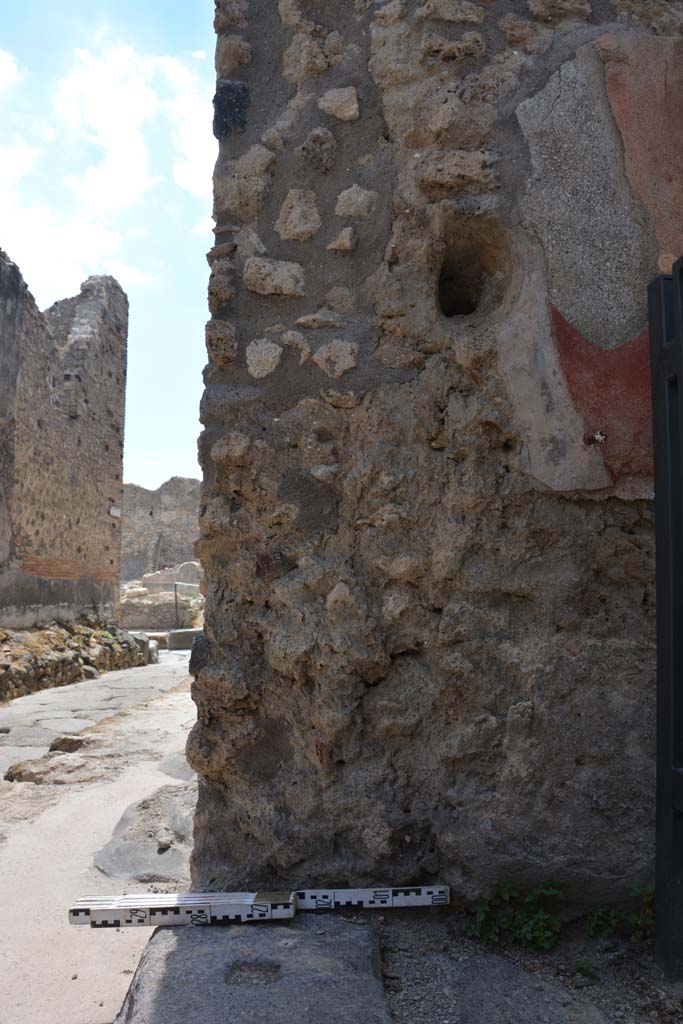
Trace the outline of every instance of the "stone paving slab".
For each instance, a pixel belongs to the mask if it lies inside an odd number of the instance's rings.
[[[600,1009],[583,1004],[578,1005],[563,987],[549,983],[532,975],[509,961],[494,955],[483,954],[470,957],[459,963],[446,956],[441,958],[445,967],[446,983],[453,991],[457,1001],[459,1024],[573,1024],[609,1024]]]
[[[0,734],[0,748],[10,745],[20,747],[42,746],[51,744],[56,737],[57,734],[49,728],[37,726],[15,726],[11,731],[5,734]]]
[[[163,652],[159,664],[105,673],[98,678],[38,692],[16,699],[8,705],[0,706],[0,779],[15,764],[40,757],[47,753],[53,741],[61,736],[77,734],[119,711],[138,705],[150,698],[155,698],[179,685],[188,675],[189,652]]]
[[[159,929],[148,943],[116,1024],[185,1024],[194,1020],[206,1024],[361,1024],[391,1024],[381,980],[378,941],[369,925],[330,917],[301,916],[288,923],[199,928]]]
[[[193,820],[197,799],[196,783],[191,781],[181,785],[165,785],[155,793],[128,807],[115,827],[111,839],[94,857],[95,867],[109,877],[144,883],[163,882],[185,889],[190,888],[190,857],[192,849]],[[165,771],[163,760],[158,767]]]
[[[82,718],[78,716],[67,718],[45,718],[41,719],[41,723],[46,729],[50,729],[56,735],[77,733],[96,724],[94,720],[90,718]]]
[[[0,748],[0,779],[4,777],[5,773],[14,765],[25,761],[40,757],[45,753],[46,748],[42,747],[11,746],[7,745]]]

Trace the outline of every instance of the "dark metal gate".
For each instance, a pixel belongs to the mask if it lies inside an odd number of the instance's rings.
[[[657,960],[669,977],[683,978],[683,261],[681,257],[674,266],[671,275],[662,275],[651,283],[648,290],[652,381],[655,481],[657,603],[657,731],[656,934]]]

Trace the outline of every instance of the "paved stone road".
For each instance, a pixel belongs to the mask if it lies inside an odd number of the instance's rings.
[[[157,853],[159,839],[175,841],[162,815],[174,789],[191,801],[192,775],[183,757],[185,739],[196,714],[189,695],[188,653],[165,654],[159,665],[106,674],[99,679],[30,695],[0,708],[1,750],[5,764],[22,765],[14,771],[20,781],[0,781],[0,966],[0,1024],[110,1024],[119,1009],[141,953],[151,933],[146,929],[94,930],[69,926],[66,911],[72,901],[86,894],[118,894],[123,891],[146,891],[148,884],[100,871],[94,863],[100,851],[107,851],[131,808],[148,807],[137,826],[166,874],[169,854]],[[53,739],[83,732],[83,744],[78,750],[46,752]],[[133,836],[119,835],[122,844],[128,837],[137,860],[145,851],[134,827]]]
[[[120,711],[136,705],[149,698],[158,696],[175,687],[187,676],[188,654],[184,652],[169,652],[161,651],[159,664],[107,673],[97,679],[37,692],[15,700],[8,705],[0,705],[0,780],[13,764],[45,755],[54,741],[66,735],[75,734]]]

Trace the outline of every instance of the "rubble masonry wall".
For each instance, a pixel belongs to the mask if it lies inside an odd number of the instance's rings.
[[[60,302],[41,314],[17,268],[4,254],[0,254],[0,359],[9,372],[0,372],[0,625],[24,629],[56,618],[70,619],[91,610],[111,617],[117,605],[121,538],[122,470],[128,307],[126,296],[112,277],[88,278],[77,297]]]
[[[439,878],[470,898],[499,880],[567,882],[575,899],[608,899],[651,875],[654,813],[654,562],[646,283],[683,250],[683,40],[682,4],[645,0],[423,1],[217,0],[215,246],[212,250],[201,456],[204,475],[199,550],[207,576],[206,641],[192,657],[198,718],[187,749],[200,778],[193,879],[198,888],[405,883]]]
[[[144,573],[155,571],[163,565],[178,565],[194,559],[194,544],[199,535],[200,481],[189,478],[173,477],[154,491],[134,484],[125,484],[123,498],[123,534],[121,576],[123,582],[141,578]]]

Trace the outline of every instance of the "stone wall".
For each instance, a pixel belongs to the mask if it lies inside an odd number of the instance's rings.
[[[204,478],[199,551],[207,574],[206,640],[192,656],[198,717],[187,751],[201,778],[193,863],[196,886],[405,883],[438,878],[469,898],[501,881],[565,881],[576,900],[615,898],[652,871],[654,805],[654,572],[646,283],[682,249],[683,6],[654,0],[582,0],[371,2],[217,0],[215,246],[212,250],[201,454]]]
[[[37,691],[63,686],[85,679],[96,679],[101,672],[140,666],[145,662],[133,637],[114,625],[97,621],[95,616],[88,615],[78,620],[62,623],[53,622],[41,627],[23,631],[8,630],[0,627],[0,704]]]
[[[121,539],[122,467],[128,307],[126,296],[112,277],[92,277],[83,284],[79,296],[59,302],[42,314],[38,309],[17,267],[0,251],[0,537],[0,625],[21,628],[59,618],[68,619],[90,610],[111,617],[117,605]]]
[[[121,570],[121,581],[140,579],[146,572],[153,572],[166,566],[175,566],[193,559],[194,544],[199,535],[200,481],[189,478],[174,477],[153,491],[134,484],[125,484],[123,502],[123,544]]]

